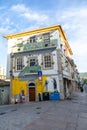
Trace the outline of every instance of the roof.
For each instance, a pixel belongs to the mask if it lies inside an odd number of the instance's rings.
[[[36,29],[32,30],[30,30],[18,33],[8,35],[4,36],[4,38],[9,39],[20,37],[28,35],[30,35],[43,32],[48,31],[57,30],[61,33],[60,34],[64,41],[69,50],[71,55],[73,54],[72,50],[69,44],[64,32],[61,26],[62,25],[53,25],[55,26],[50,26]]]
[[[6,86],[10,86],[10,81],[1,80],[0,78],[0,87]]]

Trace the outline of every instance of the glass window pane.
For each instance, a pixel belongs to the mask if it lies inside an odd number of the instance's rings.
[[[18,58],[17,59],[17,68],[18,72],[20,70],[22,70],[22,57]]]
[[[51,60],[51,56],[49,55],[45,56],[44,57],[44,64],[45,68],[49,68],[52,67]]]
[[[32,37],[30,37],[30,43],[32,43],[36,42],[36,37],[34,36]]]
[[[36,63],[36,59],[34,58],[32,59],[30,59],[30,66],[34,66]]]

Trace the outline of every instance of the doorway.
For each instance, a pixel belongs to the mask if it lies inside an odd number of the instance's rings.
[[[35,91],[35,83],[30,83],[29,86],[29,101],[35,101],[35,94],[36,96]]]

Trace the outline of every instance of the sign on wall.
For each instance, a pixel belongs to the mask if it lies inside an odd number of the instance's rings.
[[[38,71],[38,77],[39,81],[42,81],[42,71]]]

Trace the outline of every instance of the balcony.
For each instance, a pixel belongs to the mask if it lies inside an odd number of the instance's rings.
[[[57,47],[58,40],[57,39],[54,39],[50,40],[49,44],[48,42],[40,41],[42,42],[29,43],[30,44],[26,43],[26,44],[21,43],[16,45],[12,47],[12,52],[14,53],[23,52],[30,51],[43,49],[50,48]]]

